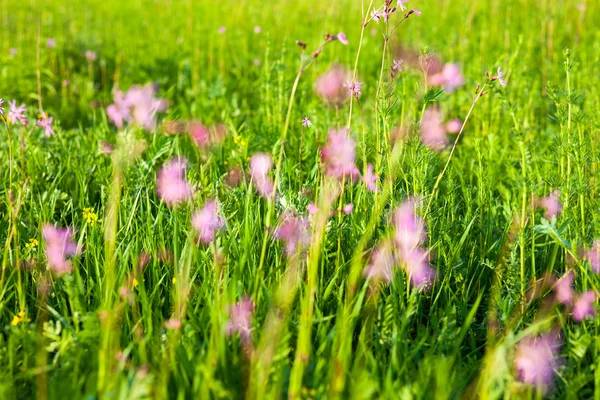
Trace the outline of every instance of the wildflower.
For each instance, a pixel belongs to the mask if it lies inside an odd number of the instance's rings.
[[[108,155],[112,154],[112,153],[114,150],[114,146],[108,142],[104,141],[101,140],[99,143],[99,151],[101,154]]]
[[[310,215],[314,215],[315,214],[319,211],[318,207],[315,203],[311,203],[307,206],[307,210]]]
[[[308,116],[304,116],[304,118],[302,120],[302,126],[305,127],[310,127],[312,126],[312,122],[310,120]]]
[[[449,63],[444,65],[441,71],[437,73],[430,76],[428,80],[430,85],[435,86],[443,86],[444,90],[450,93],[454,92],[458,88],[464,85],[465,80],[462,74],[461,74],[459,66],[457,64]]]
[[[182,323],[180,319],[171,318],[165,321],[165,327],[168,329],[173,330],[177,330],[181,329],[182,325]]]
[[[92,50],[88,50],[85,52],[85,56],[87,60],[91,62],[91,61],[95,61],[97,59],[97,55],[96,52],[90,51]]]
[[[117,128],[121,128],[126,120],[128,123],[131,119],[129,106],[125,102],[125,97],[122,91],[115,89],[113,95],[114,103],[110,105],[106,108],[106,113],[109,118]]]
[[[16,104],[16,100],[7,102],[9,103],[9,109],[7,119],[10,124],[15,124],[19,123],[24,126],[28,124],[25,114],[26,110],[26,106],[23,104],[17,107]]]
[[[353,180],[358,176],[358,170],[355,164],[355,152],[356,144],[352,138],[348,135],[346,129],[342,129],[338,131],[334,129],[330,129],[328,136],[327,145],[322,150],[322,158],[325,165],[326,174],[331,177],[339,179],[344,177],[348,177]]]
[[[255,58],[254,60],[253,58],[253,63],[256,67],[260,66],[261,63],[260,60]]]
[[[30,319],[26,317],[26,315],[24,311],[21,311],[14,315],[11,323],[12,326],[17,326],[19,323],[24,322],[30,322]]]
[[[60,274],[69,273],[72,269],[72,263],[66,259],[67,256],[72,255],[77,255],[81,252],[78,246],[72,239],[73,233],[72,229],[64,228],[57,228],[54,226],[49,224],[45,224],[42,229],[42,235],[46,244],[46,255],[48,260],[49,266],[55,273]]]
[[[218,33],[221,34],[225,34],[226,30],[226,27],[224,26],[220,26],[218,29]]]
[[[286,245],[286,253],[289,258],[306,247],[310,244],[310,227],[308,219],[304,217],[300,217],[291,212],[284,212],[281,216],[279,225],[272,235],[277,239],[284,241]]]
[[[46,44],[48,48],[52,48],[56,47],[56,43],[55,39],[51,38],[49,38],[46,43]]]
[[[49,117],[44,113],[42,113],[39,120],[38,119],[37,126],[38,126],[44,129],[44,135],[47,137],[54,135],[54,131],[52,125],[53,121],[53,117]]]
[[[595,273],[600,273],[600,240],[595,240],[591,248],[586,251],[584,256],[589,262],[592,269]]]
[[[348,203],[343,207],[342,212],[347,215],[352,213],[353,209],[353,203]]]
[[[560,191],[555,190],[547,196],[538,200],[538,206],[542,207],[545,211],[545,220],[551,220],[557,216],[560,212],[562,208],[559,197],[560,197]]]
[[[397,59],[399,60],[394,59],[393,62],[393,64],[391,68],[391,79],[393,80],[398,73],[404,70],[403,63],[404,65],[404,60],[402,59]]]
[[[254,28],[254,32],[255,34],[259,34],[263,31],[262,30],[261,26],[256,25]]]
[[[86,220],[87,224],[93,227],[97,222],[101,222],[101,219],[99,219],[97,213],[95,213],[93,208],[89,207],[85,207],[87,208],[84,208],[82,213],[82,217]]]
[[[338,40],[344,45],[348,45],[349,43],[347,39],[346,35],[344,32],[340,32],[334,37]]]
[[[593,291],[587,291],[578,296],[574,302],[573,307],[573,319],[578,322],[583,320],[589,316],[594,316],[596,313],[594,306],[595,300],[596,302],[597,294]]]
[[[421,16],[421,12],[419,10],[415,9],[411,9],[409,12],[404,15],[404,18],[408,18],[411,14],[414,14],[418,16]]]
[[[257,153],[252,156],[250,160],[250,170],[253,181],[257,190],[260,195],[266,198],[270,197],[274,191],[274,185],[271,179],[268,175],[273,166],[273,162],[272,157],[264,153]]]
[[[334,65],[316,79],[315,83],[314,90],[318,97],[319,97],[328,104],[334,106],[338,106],[344,102],[347,98],[344,84],[350,77],[350,72],[345,68],[338,65]]]
[[[379,188],[377,186],[378,179],[379,179],[377,175],[373,174],[373,166],[372,164],[368,164],[367,168],[367,172],[362,178],[363,184],[364,182],[366,186],[369,191],[374,192],[379,192]]]
[[[357,100],[361,94],[362,88],[363,83],[359,81],[349,80],[343,86],[347,88],[347,95],[350,97],[354,96]]]
[[[10,48],[9,50],[9,54],[12,55],[16,55],[17,53],[17,49],[13,48]]]
[[[244,297],[237,303],[229,306],[229,320],[226,327],[226,331],[230,335],[235,333],[239,333],[243,341],[248,342],[251,338],[252,315],[255,307],[253,301],[248,297]]]
[[[404,4],[408,2],[408,0],[398,0],[397,5],[397,6],[400,10],[404,12],[407,8]]]
[[[463,122],[459,119],[452,119],[446,123],[445,128],[446,132],[451,134],[455,134],[460,132],[463,126]]]
[[[378,23],[380,19],[384,17],[384,15],[382,11],[380,10],[373,10],[371,14],[371,19]]]
[[[25,245],[26,247],[26,249],[28,249],[32,250],[38,247],[39,243],[38,239],[34,238],[30,238],[29,242]]]
[[[534,385],[543,389],[548,388],[552,383],[554,375],[554,369],[558,366],[557,355],[559,344],[557,337],[553,332],[536,338],[528,337],[519,342],[517,349],[514,363],[520,380],[527,384]]]
[[[395,233],[394,238],[398,256],[409,276],[412,285],[416,287],[423,288],[427,287],[435,279],[435,270],[430,267],[428,258],[429,258],[428,252],[422,247],[427,238],[424,221],[415,214],[416,204],[416,199],[408,199],[401,204],[396,210],[393,216],[393,221],[395,228]]]
[[[439,109],[435,108],[428,108],[423,115],[421,123],[421,138],[423,143],[433,151],[439,151],[445,148],[449,143],[444,125],[442,115]]]
[[[138,287],[139,283],[137,279],[135,278],[133,278],[132,283],[132,287]]]
[[[388,239],[379,245],[373,252],[369,265],[365,268],[363,272],[366,278],[376,281],[382,281],[388,283],[393,279],[394,270],[393,269],[396,263],[393,251],[393,241]]]
[[[503,79],[505,75],[505,73],[501,71],[501,67],[498,67],[497,71],[497,75],[491,78],[492,81],[498,80],[501,86],[504,87],[507,85],[507,82]]]
[[[190,124],[189,130],[189,134],[191,138],[196,145],[201,148],[206,148],[210,143],[208,127],[200,122],[194,122]]]
[[[155,98],[155,90],[154,85],[149,84],[144,86],[133,85],[125,94],[117,89],[114,92],[114,103],[107,107],[106,112],[109,118],[117,128],[121,128],[125,122],[134,123],[146,130],[153,130],[156,126],[156,113],[166,111],[168,104],[165,100]]]
[[[572,271],[569,271],[558,281],[554,288],[556,300],[561,303],[566,305],[570,304],[574,296],[573,286],[574,276]]]
[[[218,202],[212,199],[208,199],[203,208],[192,217],[192,225],[198,233],[201,242],[207,244],[214,241],[216,232],[224,226],[224,218],[218,214]]]
[[[175,158],[164,164],[162,168],[158,172],[156,178],[157,193],[160,199],[165,202],[168,206],[175,206],[185,201],[189,200],[192,196],[192,190],[185,178],[186,164],[185,159]]]

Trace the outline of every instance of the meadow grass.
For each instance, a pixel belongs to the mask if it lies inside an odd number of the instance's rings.
[[[576,322],[571,307],[555,303],[555,279],[572,270],[576,292],[598,291],[600,281],[587,250],[600,235],[598,194],[600,113],[600,3],[590,0],[412,0],[406,4],[423,13],[410,15],[385,39],[404,14],[396,11],[389,23],[364,22],[382,1],[136,0],[32,1],[0,0],[0,98],[27,105],[29,125],[5,124],[0,142],[0,241],[3,245],[0,293],[0,398],[435,398],[600,398],[600,320],[594,315]],[[412,286],[405,271],[398,267],[389,283],[365,279],[363,272],[378,245],[393,234],[392,215],[400,203],[419,198],[417,212],[427,226],[426,248],[437,278],[425,287]],[[133,124],[117,130],[105,113],[115,89],[157,83],[157,96],[170,102],[156,129],[145,130]],[[375,194],[360,181],[331,179],[322,163],[328,131],[347,128],[356,142],[356,164],[363,176],[371,163],[380,179]],[[522,342],[550,331],[559,337],[550,385],[527,385],[515,364]],[[188,159],[186,178],[194,189],[193,201],[171,208],[157,196],[156,171],[176,156]],[[363,86],[362,95],[331,108],[314,93],[315,81],[333,64],[344,65]],[[42,229],[45,223],[71,228],[82,253],[71,257],[72,272],[58,275],[49,269]],[[310,247],[293,255],[273,235],[285,212],[307,215],[310,202],[319,208],[311,218]],[[433,151],[420,141],[420,126],[426,110],[437,106],[446,120],[457,118],[466,123],[442,150]],[[226,137],[219,146],[202,150],[185,134],[165,134],[169,122],[191,120],[225,127]],[[459,65],[466,82],[453,93],[429,86],[422,72],[423,60],[435,58]],[[218,200],[225,225],[210,244],[199,243],[191,218],[211,197]],[[271,155],[276,196],[260,197],[249,169],[250,156],[259,152]],[[254,303],[251,334],[228,334],[233,305],[247,297]],[[547,220],[538,200],[558,189],[562,210]],[[53,117],[55,134],[47,138],[34,123],[41,111]],[[349,43],[329,42],[316,58],[311,55],[323,42],[326,34],[346,33]],[[241,183],[229,186],[227,173],[236,166],[242,174]],[[405,68],[390,81],[392,61],[404,57]],[[507,74],[505,88],[492,78],[500,66]],[[102,154],[103,141],[115,147],[111,155]],[[86,51],[96,52],[97,60],[86,59]],[[405,135],[394,141],[398,127]],[[302,127],[306,115],[313,126]],[[351,202],[352,213],[341,212]]]

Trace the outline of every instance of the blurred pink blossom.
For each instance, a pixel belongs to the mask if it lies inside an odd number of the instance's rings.
[[[359,173],[358,169],[355,164],[355,151],[356,145],[354,141],[349,135],[347,129],[341,129],[337,131],[334,129],[330,129],[326,146],[322,148],[322,158],[325,165],[325,171],[328,176],[339,179],[345,177],[353,180],[357,178]]]
[[[355,97],[357,100],[362,93],[362,90],[363,82],[352,80],[348,80],[344,85],[345,88],[347,88],[347,95],[350,97]]]
[[[585,252],[584,257],[589,262],[592,269],[595,273],[600,273],[600,240],[595,240],[593,243],[591,248]]]
[[[92,50],[88,50],[85,52],[85,56],[88,61],[94,61],[97,59],[97,55],[96,52],[90,51]]]
[[[179,330],[182,326],[182,321],[179,319],[171,318],[165,321],[165,326],[167,329],[174,330]]]
[[[374,169],[372,164],[368,164],[366,173],[362,178],[363,183],[364,183],[369,191],[374,192],[379,192],[379,187],[378,189],[377,184],[379,177],[373,173],[373,169]]]
[[[7,117],[9,123],[13,125],[18,123],[24,126],[28,124],[25,114],[26,110],[26,106],[23,104],[17,107],[16,104],[16,100],[8,101],[9,109]]]
[[[342,210],[344,214],[349,215],[347,214],[351,214],[353,211],[353,203],[349,203],[345,205]]]
[[[431,75],[428,80],[429,85],[434,86],[442,86],[446,92],[454,92],[458,88],[464,85],[465,80],[462,74],[461,74],[459,66],[457,64],[449,63],[443,66],[441,72]]]
[[[198,233],[201,243],[208,244],[214,241],[216,233],[219,230],[224,226],[224,219],[219,213],[219,206],[216,200],[208,199],[205,203],[203,208],[192,216],[192,225]]]
[[[365,268],[363,272],[366,278],[376,281],[380,281],[388,283],[393,279],[396,262],[394,255],[393,241],[388,239],[384,241],[373,251],[369,265]]]
[[[226,331],[230,335],[235,333],[239,333],[243,341],[251,341],[252,320],[252,316],[255,306],[252,300],[248,297],[244,297],[237,303],[229,306],[229,320],[226,327]]]
[[[65,228],[58,228],[49,224],[45,224],[42,228],[42,235],[46,244],[45,250],[49,266],[54,273],[59,274],[70,273],[72,269],[72,263],[65,258],[70,255],[76,255],[80,254],[80,250],[76,242],[72,241],[73,232],[71,229]]]
[[[555,333],[551,333],[535,338],[530,336],[522,340],[518,344],[514,363],[520,380],[525,383],[546,389],[552,384],[554,376],[554,369],[558,366],[557,355],[560,343]]]
[[[446,123],[445,128],[447,133],[454,134],[459,133],[463,126],[463,122],[459,119],[452,119]]]
[[[252,156],[250,160],[250,172],[255,186],[259,194],[264,197],[267,198],[271,197],[274,191],[274,183],[268,175],[273,166],[273,161],[270,155],[263,153],[257,153]]]
[[[155,90],[154,85],[150,84],[144,86],[134,85],[125,94],[116,88],[113,95],[114,99],[114,103],[108,106],[106,110],[107,115],[117,128],[121,128],[125,122],[134,123],[146,130],[153,130],[156,126],[156,113],[167,111],[168,105],[166,100],[155,98]]]
[[[316,204],[315,203],[311,203],[307,206],[307,210],[310,215],[312,215],[316,214],[319,210]]]
[[[52,48],[56,47],[56,43],[55,39],[51,38],[48,38],[46,44],[48,48]]]
[[[338,106],[347,100],[347,98],[344,83],[351,78],[350,72],[344,67],[338,65],[334,65],[316,79],[314,90],[318,97],[319,97],[328,104],[334,106]]]
[[[421,138],[423,143],[433,151],[439,151],[444,149],[449,143],[445,128],[443,124],[443,118],[440,110],[436,108],[428,108],[423,115],[421,123]]]
[[[597,296],[597,294],[593,291],[587,291],[578,296],[575,300],[573,306],[573,319],[578,322],[583,320],[589,316],[594,316],[596,313],[594,306]]]
[[[551,220],[559,215],[562,209],[562,206],[560,202],[560,192],[557,190],[555,190],[547,196],[540,199],[537,204],[545,210],[545,220]]]
[[[348,45],[349,43],[347,39],[346,34],[343,32],[339,32],[336,36],[337,39],[344,45]]]
[[[557,282],[554,289],[555,291],[556,300],[561,303],[566,305],[570,305],[574,296],[573,286],[574,276],[573,272],[569,271]]]
[[[307,218],[298,216],[288,210],[282,214],[279,225],[272,235],[277,239],[284,241],[286,245],[286,253],[289,258],[305,248],[310,244],[310,224]]]
[[[44,133],[46,137],[49,137],[55,134],[52,126],[53,122],[53,117],[48,117],[45,113],[41,113],[41,117],[38,121],[36,125],[44,129]]]
[[[160,199],[166,203],[167,205],[172,207],[191,199],[192,195],[192,189],[186,179],[185,174],[187,164],[185,160],[180,158],[174,158],[163,165],[163,167],[158,171],[156,179],[157,193]]]

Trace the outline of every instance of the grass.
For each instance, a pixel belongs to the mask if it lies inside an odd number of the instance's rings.
[[[1,0],[0,5],[0,98],[26,104],[32,122],[42,110],[55,118],[55,135],[47,138],[36,126],[7,126],[0,141],[0,241],[3,245],[0,299],[0,397],[5,398],[440,398],[600,398],[599,319],[595,316],[576,323],[567,308],[550,304],[550,289],[537,290],[547,273],[557,277],[574,270],[576,291],[598,290],[600,280],[582,254],[600,234],[598,189],[600,113],[599,44],[600,4],[593,1],[501,0],[410,0],[423,14],[409,16],[385,42],[382,22],[362,27],[362,14],[371,1],[206,1],[92,0],[76,2]],[[399,268],[388,285],[375,285],[362,277],[372,250],[391,232],[390,217],[397,205],[416,195],[423,200],[418,212],[427,225],[427,246],[438,277],[427,291],[413,288]],[[150,133],[132,125],[118,131],[103,111],[112,101],[112,88],[158,82],[158,97],[169,99],[169,109],[159,120],[200,120],[207,125],[224,124],[228,134],[221,147],[201,152],[186,135],[164,135],[164,124]],[[362,173],[371,162],[380,178],[380,193],[370,193],[362,183],[337,185],[324,175],[319,155],[329,129],[348,127],[357,144],[357,165]],[[560,363],[555,368],[554,384],[544,392],[520,382],[513,362],[520,339],[554,330],[561,331]],[[333,63],[346,65],[365,86],[361,96],[336,108],[326,106],[313,92],[314,81]],[[172,209],[157,199],[155,177],[159,167],[177,155],[189,160],[187,178],[195,188],[194,202]],[[48,271],[41,230],[44,222],[73,228],[83,254],[72,258],[74,272],[59,276]],[[321,209],[313,218],[311,245],[306,254],[287,258],[284,245],[270,235],[284,210],[305,214],[311,201]],[[427,87],[420,69],[410,67],[404,48],[460,64],[466,83],[453,94]],[[469,117],[455,145],[434,153],[419,141],[419,126],[424,109],[436,104],[447,119]],[[210,197],[218,199],[227,224],[210,246],[197,243],[190,216]],[[261,151],[272,155],[278,196],[268,201],[256,194],[248,170],[249,156]],[[230,306],[248,295],[255,304],[250,342],[225,332]],[[347,34],[349,46],[330,42],[309,66],[295,40],[307,43],[306,55],[318,48],[326,32]],[[546,221],[535,200],[559,189],[563,209],[556,219]],[[506,88],[489,81],[481,98],[486,72],[494,75],[498,66],[508,72]],[[391,84],[388,77],[393,58],[406,57],[407,66]],[[241,185],[226,185],[226,173],[233,166],[245,171]],[[396,127],[405,127],[409,136],[394,146],[389,137]],[[111,157],[99,153],[100,140],[117,146]],[[180,318],[182,329],[166,329],[165,320]],[[351,214],[336,212],[349,202],[355,206]],[[95,62],[85,59],[87,49],[98,53]],[[302,117],[309,116],[313,127],[302,128]],[[326,201],[326,193],[339,193],[334,202]],[[57,47],[47,48],[46,39],[55,38]]]

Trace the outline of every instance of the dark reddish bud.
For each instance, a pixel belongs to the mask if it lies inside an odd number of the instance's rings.
[[[296,44],[304,50],[305,50],[307,45],[306,43],[299,40],[296,40]]]

